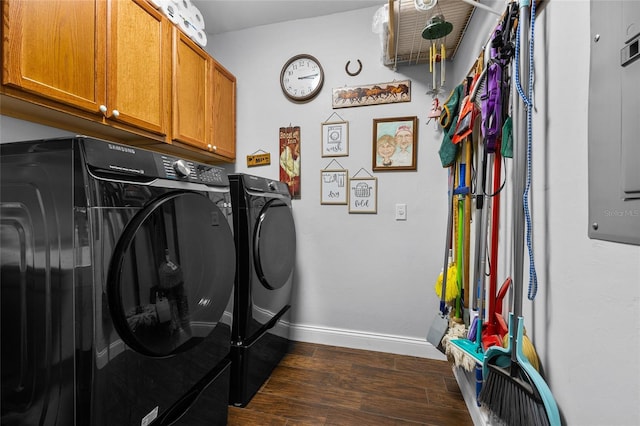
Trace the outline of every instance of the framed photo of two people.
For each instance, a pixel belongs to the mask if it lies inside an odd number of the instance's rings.
[[[374,119],[373,124],[372,159],[372,171],[417,170],[417,116],[412,117],[405,117]]]

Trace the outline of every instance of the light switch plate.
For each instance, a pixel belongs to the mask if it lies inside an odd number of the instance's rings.
[[[406,204],[396,204],[395,209],[395,219],[398,221],[407,219],[407,215]]]

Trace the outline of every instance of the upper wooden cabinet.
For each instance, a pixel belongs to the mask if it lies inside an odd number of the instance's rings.
[[[3,1],[3,84],[17,88],[88,111],[99,112],[99,106],[106,101],[105,61],[106,55],[106,3],[102,1],[11,1]]]
[[[5,1],[9,19],[5,21],[5,37],[3,83],[95,114],[97,119],[113,120],[161,135],[167,134],[168,117],[171,23],[145,1],[43,1]]]
[[[185,143],[207,151],[211,140],[208,115],[211,110],[211,84],[210,57],[182,32],[176,28],[174,32],[173,45],[174,50],[172,76],[173,74],[173,117],[172,140]]]
[[[2,5],[3,19],[1,113],[94,136],[109,138],[120,142],[143,145],[204,161],[235,161],[235,78],[150,4],[145,0],[51,0],[43,1],[21,0],[3,0]]]
[[[236,134],[236,77],[214,60],[213,63],[213,104],[212,108],[213,120],[213,125],[212,134],[213,140],[212,145],[215,152],[228,158],[235,158]]]
[[[171,32],[173,24],[163,17],[161,13],[144,1],[127,1],[115,0],[108,3],[108,15],[109,19],[107,27],[108,41],[107,70],[107,115],[111,118],[116,110],[118,120],[143,129],[163,135],[168,133],[169,126],[171,77]]]
[[[235,131],[236,127],[235,104],[235,77],[208,55],[180,30],[174,29],[173,82],[173,140],[197,147],[231,159],[235,158]]]

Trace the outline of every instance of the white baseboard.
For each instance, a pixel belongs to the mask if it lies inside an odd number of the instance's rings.
[[[488,412],[477,405],[475,382],[475,372],[468,372],[463,369],[454,366],[452,369],[455,377],[460,389],[473,422],[475,426],[490,426]]]
[[[446,360],[446,356],[424,339],[403,336],[389,335],[351,330],[295,324],[290,324],[291,340],[298,341],[344,347],[406,355],[439,360]]]

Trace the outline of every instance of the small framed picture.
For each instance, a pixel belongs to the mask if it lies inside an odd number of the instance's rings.
[[[329,157],[348,156],[349,154],[348,137],[348,121],[338,121],[336,122],[328,122],[322,123],[322,157]]]
[[[366,177],[364,178],[355,178],[349,179],[349,213],[377,213],[377,177]]]
[[[386,171],[417,170],[417,116],[411,117],[387,118],[373,120],[372,163],[372,167],[373,171]]]
[[[321,204],[326,205],[346,205],[348,202],[348,171],[343,169],[338,169],[334,170],[321,170]]]

